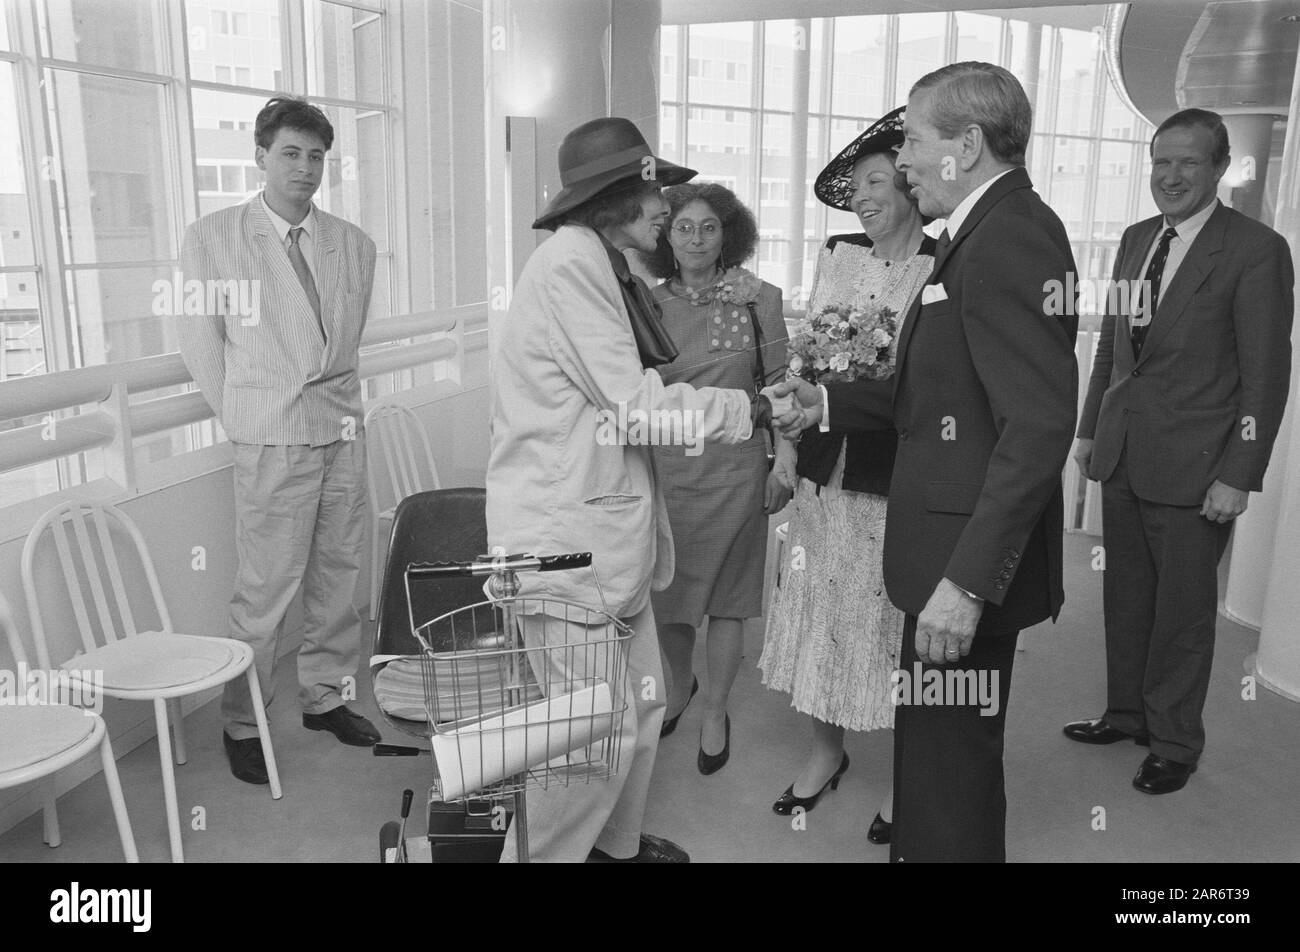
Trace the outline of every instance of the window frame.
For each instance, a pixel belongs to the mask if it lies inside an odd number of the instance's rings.
[[[10,37],[9,49],[0,50],[0,62],[10,63],[18,122],[17,135],[33,261],[29,264],[0,267],[0,274],[16,272],[33,275],[45,374],[83,366],[81,333],[71,305],[80,274],[135,268],[176,268],[186,227],[199,218],[200,196],[193,93],[203,91],[271,97],[276,94],[308,95],[305,25],[307,0],[280,0],[265,13],[279,29],[281,89],[268,89],[238,84],[234,59],[226,56],[232,82],[218,82],[191,75],[190,28],[211,30],[215,36],[237,37],[232,10],[209,9],[192,20],[187,0],[148,0],[158,29],[157,73],[47,56],[43,54],[39,0],[3,0]],[[63,173],[53,164],[64,148],[58,123],[74,120],[53,114],[53,89],[46,79],[70,73],[145,85],[158,92],[159,122],[156,145],[163,153],[160,189],[168,222],[156,226],[167,238],[175,256],[162,259],[134,258],[118,261],[73,263],[64,246],[66,220],[59,207],[67,185],[51,188],[51,179]],[[401,68],[400,9],[387,1],[329,0],[333,5],[370,14],[351,23],[354,29],[380,20],[383,60],[377,83],[383,102],[313,95],[309,99],[319,106],[349,109],[356,118],[383,116],[383,192],[385,231],[379,274],[386,275],[384,293],[393,315],[409,312],[406,221],[397,198],[403,183],[398,72]],[[87,483],[96,476],[84,453],[56,461],[58,490]],[[173,446],[172,457],[211,444],[215,425],[208,421],[175,431],[186,444]],[[247,167],[243,160],[212,161],[219,188],[226,184],[222,165]],[[414,385],[412,371],[402,371],[392,382],[398,391]],[[225,13],[228,33],[218,33],[217,12]],[[252,69],[248,78],[254,82],[264,70]]]

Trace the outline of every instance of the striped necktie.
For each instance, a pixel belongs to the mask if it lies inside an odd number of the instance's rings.
[[[287,249],[287,253],[292,266],[305,292],[314,312],[321,330],[322,338],[326,337],[320,302],[315,283],[302,251],[299,245],[299,240],[304,229],[300,227],[294,227],[289,230],[289,245]]]
[[[1149,289],[1149,305],[1145,315],[1146,323],[1131,327],[1132,346],[1135,360],[1139,357],[1146,337],[1157,310],[1164,268],[1167,261],[1172,238],[1177,235],[1176,228],[1170,227],[1164,231],[1146,272],[1145,279],[1146,285]]]

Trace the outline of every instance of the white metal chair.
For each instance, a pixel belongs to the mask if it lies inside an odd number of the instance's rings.
[[[384,567],[383,563],[396,507],[404,499],[417,493],[441,488],[428,435],[415,413],[409,407],[392,403],[379,403],[366,413],[363,425],[366,441],[369,497],[373,520],[370,602],[370,619],[375,619]]]
[[[242,675],[247,678],[252,698],[262,697],[251,647],[235,639],[174,633],[156,572],[143,536],[133,522],[115,506],[71,501],[51,509],[33,525],[23,550],[21,571],[39,662],[42,668],[53,669],[35,584],[34,563],[39,541],[48,529],[52,536],[68,597],[75,614],[83,650],[56,665],[68,672],[91,670],[103,676],[102,692],[110,698],[153,701],[172,858],[183,863],[183,858],[169,718],[174,729],[176,764],[187,762],[180,698],[224,684]],[[138,630],[125,587],[113,537],[113,527],[129,535],[144,573],[159,623],[157,630]],[[253,704],[273,798],[278,800],[282,795],[263,704]],[[91,592],[92,607],[88,608],[84,590]],[[96,627],[103,641],[97,644]]]
[[[126,862],[137,864],[139,860],[111,746],[103,720],[92,711],[55,703],[48,696],[43,704],[18,706],[13,704],[0,705],[0,790],[44,779],[43,839],[52,849],[61,843],[57,812],[55,778],[57,771],[98,750]],[[17,690],[24,691],[28,661],[5,597],[0,593],[0,629],[4,630],[14,660]]]

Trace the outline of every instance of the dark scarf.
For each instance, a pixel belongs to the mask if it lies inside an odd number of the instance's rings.
[[[661,308],[643,281],[631,272],[624,255],[607,240],[604,235],[597,233],[608,254],[617,279],[643,368],[648,369],[670,363],[677,358],[679,352],[663,324]]]

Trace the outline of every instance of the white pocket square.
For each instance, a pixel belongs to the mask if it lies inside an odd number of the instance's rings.
[[[948,299],[944,286],[941,284],[929,285],[923,287],[921,300],[922,306],[943,301]]]

